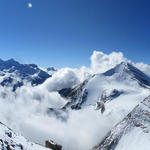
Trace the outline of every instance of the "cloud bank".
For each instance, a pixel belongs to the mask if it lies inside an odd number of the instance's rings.
[[[94,51],[91,57],[91,69],[93,73],[102,73],[114,67],[118,64],[124,61],[128,61],[127,60],[123,55],[121,52],[113,52],[109,54],[108,55],[103,53],[103,52],[98,51]]]
[[[74,70],[70,68],[65,68],[61,69],[53,75],[53,77],[48,79],[42,86],[47,88],[49,92],[50,91],[56,91],[60,90],[64,88],[68,88],[73,86],[74,85],[79,83],[79,79],[76,74]]]
[[[110,129],[111,123],[107,118],[102,116],[99,111],[95,111],[93,107],[87,108],[77,111],[73,110],[69,110],[68,115],[67,121],[63,121],[59,119],[54,115],[47,115],[47,108],[61,108],[67,101],[61,97],[57,92],[49,92],[47,88],[42,86],[34,87],[29,85],[25,85],[19,89],[14,93],[9,89],[5,89],[2,87],[0,87],[0,121],[4,123],[10,127],[17,132],[18,132],[32,141],[44,145],[44,141],[50,139],[56,141],[60,144],[62,144],[65,150],[86,150],[99,142]],[[3,96],[6,91],[7,95]],[[97,131],[101,129],[98,133]]]

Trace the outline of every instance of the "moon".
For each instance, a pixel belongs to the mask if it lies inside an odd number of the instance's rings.
[[[32,3],[28,3],[28,7],[31,8],[32,8]]]

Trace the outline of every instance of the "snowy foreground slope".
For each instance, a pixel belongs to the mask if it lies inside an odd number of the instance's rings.
[[[0,150],[48,150],[48,148],[45,148],[37,144],[29,142],[29,141],[22,136],[15,133],[10,129],[4,125],[5,124],[0,123]]]
[[[114,127],[100,143],[100,144],[96,146],[91,150],[149,150],[150,142],[150,96],[146,98],[129,113],[123,120]]]

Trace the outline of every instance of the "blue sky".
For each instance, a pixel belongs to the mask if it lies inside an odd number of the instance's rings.
[[[136,62],[141,61],[150,64],[150,21],[150,0],[75,0],[0,0],[0,58],[5,59],[14,58],[24,63],[35,63],[43,67],[46,67],[50,65],[58,67],[58,68],[66,66],[71,67],[78,67],[82,65],[87,65],[91,64],[89,58],[93,50],[99,50],[108,53],[115,51],[122,51],[126,57]],[[28,8],[27,3],[30,2],[33,4],[33,8]]]

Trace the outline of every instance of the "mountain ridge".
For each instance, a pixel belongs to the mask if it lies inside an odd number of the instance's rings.
[[[90,150],[115,150],[120,149],[127,150],[125,149],[132,150],[136,148],[136,150],[141,150],[136,146],[138,145],[138,141],[134,141],[137,142],[132,144],[132,141],[127,141],[129,142],[128,145],[125,145],[121,140],[129,134],[130,138],[132,139],[134,138],[132,134],[130,134],[134,129],[138,129],[137,128],[142,130],[143,134],[148,134],[150,131],[150,117],[149,119],[150,113],[150,96],[149,96],[146,98],[131,111],[126,117],[113,128],[99,144],[92,149]],[[147,146],[147,144],[143,146],[143,148],[144,150],[148,150],[149,148],[149,143]],[[135,131],[137,132],[137,136],[139,131]],[[139,141],[141,137],[138,137]],[[131,144],[134,147],[130,147]],[[117,148],[118,147],[120,148]]]
[[[9,128],[7,126],[0,122],[0,149],[3,150],[28,150],[26,149],[31,150],[51,150],[50,148],[46,148],[34,143],[30,142],[22,136],[18,134],[17,134],[14,132]]]
[[[127,62],[121,62],[121,63],[117,65],[113,68],[103,73],[93,75],[80,84],[72,88],[64,89],[60,90],[59,93],[62,96],[71,100],[71,101],[68,102],[64,108],[67,108],[68,106],[74,109],[80,109],[81,107],[86,101],[88,94],[88,90],[86,86],[95,78],[103,78],[103,80],[108,80],[106,79],[111,78],[111,80],[110,82],[114,80],[116,83],[116,81],[121,83],[118,84],[122,84],[123,81],[129,82],[129,80],[133,80],[136,82],[143,88],[143,87],[149,89],[150,87],[150,77],[135,67],[131,64]],[[111,93],[106,95],[107,88],[102,90],[104,91],[98,96],[97,95],[97,100],[102,98],[102,96],[107,98],[111,96],[111,94]],[[117,90],[117,88],[112,89],[112,91],[116,91],[117,92],[113,95],[112,96],[115,97],[115,95],[118,96],[121,94],[123,94],[123,91],[121,90]],[[97,80],[96,84],[101,84],[99,83],[104,81],[97,79],[96,79],[94,80]],[[107,101],[105,100],[104,100],[105,102]],[[80,100],[79,98],[80,96]]]
[[[44,71],[40,69],[37,65],[33,64],[22,64],[17,61],[13,59],[10,59],[5,61],[1,59],[0,60],[0,73],[1,79],[3,76],[3,79],[0,80],[2,80],[1,83],[2,86],[8,86],[13,87],[13,91],[15,91],[17,87],[23,86],[24,82],[29,82],[33,85],[36,85],[41,84],[47,79],[53,76]]]

